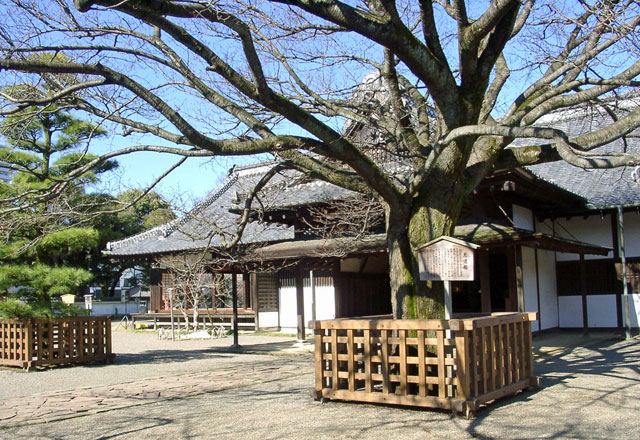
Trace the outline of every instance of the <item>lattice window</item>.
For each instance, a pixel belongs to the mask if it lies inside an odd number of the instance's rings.
[[[278,311],[278,281],[275,274],[271,273],[256,273],[259,309],[262,312]]]

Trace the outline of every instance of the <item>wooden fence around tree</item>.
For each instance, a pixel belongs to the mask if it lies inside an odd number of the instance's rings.
[[[315,386],[313,393],[316,399],[330,399],[448,409],[469,414],[475,412],[479,405],[538,384],[533,372],[533,358],[530,320],[536,320],[536,313],[503,313],[477,318],[442,320],[341,319],[310,322],[315,334]]]
[[[97,317],[79,317],[48,319],[33,319],[0,321],[0,365],[16,366],[28,369],[32,367],[78,363],[101,362],[111,362],[115,356],[112,352],[111,323],[111,317],[95,316]]]

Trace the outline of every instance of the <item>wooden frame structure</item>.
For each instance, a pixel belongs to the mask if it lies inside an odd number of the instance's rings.
[[[115,356],[112,352],[111,317],[97,316],[95,317],[78,317],[47,319],[33,319],[0,321],[0,365],[17,366],[28,370],[32,367],[95,362],[112,362]]]
[[[315,335],[315,388],[311,391],[315,399],[330,399],[447,409],[473,415],[480,405],[538,384],[533,372],[533,358],[531,334],[531,321],[536,320],[536,313],[500,313],[482,317],[446,320],[397,320],[377,318],[369,319],[341,319],[311,322]]]

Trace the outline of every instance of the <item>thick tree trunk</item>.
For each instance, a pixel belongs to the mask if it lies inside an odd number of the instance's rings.
[[[387,237],[389,257],[393,315],[395,319],[444,319],[444,282],[429,282],[420,280],[416,249],[427,242],[444,235],[452,235],[461,208],[464,195],[460,179],[450,178],[448,186],[440,186],[438,191],[425,191],[413,200],[413,206],[407,219],[390,212],[387,213]]]

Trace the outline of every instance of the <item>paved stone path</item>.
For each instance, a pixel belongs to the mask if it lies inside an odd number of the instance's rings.
[[[277,365],[270,362],[226,366],[222,369],[210,371],[185,374],[164,376],[107,386],[98,386],[65,391],[52,392],[23,397],[8,399],[0,403],[0,429],[30,424],[43,423],[123,408],[137,406],[178,398],[183,398],[226,390],[298,376],[312,374],[314,366],[308,362],[294,359],[279,358]]]

